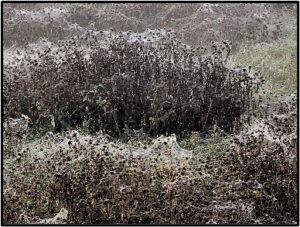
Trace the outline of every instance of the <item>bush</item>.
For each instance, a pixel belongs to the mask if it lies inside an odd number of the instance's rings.
[[[213,44],[206,54],[201,54],[203,48],[193,49],[181,43],[173,37],[173,32],[161,31],[147,31],[144,36],[149,40],[145,43],[131,40],[141,36],[128,33],[109,33],[101,32],[97,35],[88,33],[80,37],[65,41],[58,47],[50,43],[43,50],[33,51],[33,54],[25,53],[19,67],[12,67],[9,63],[5,66],[4,91],[5,117],[14,117],[22,113],[28,115],[36,126],[42,126],[41,119],[46,116],[52,116],[55,120],[55,128],[59,131],[63,128],[81,126],[84,122],[92,132],[102,129],[115,135],[121,135],[124,129],[141,129],[150,134],[179,132],[200,130],[205,131],[215,124],[224,130],[228,131],[238,124],[240,117],[253,107],[253,95],[261,84],[260,76],[255,72],[243,68],[229,69],[225,64],[231,45],[227,42]],[[155,34],[161,37],[162,41],[153,38]],[[109,42],[102,43],[107,37],[111,37]],[[81,45],[86,45],[84,51]],[[28,65],[25,71],[23,65]]]

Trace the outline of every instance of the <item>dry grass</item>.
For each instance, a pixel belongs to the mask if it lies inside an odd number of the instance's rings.
[[[59,220],[58,223],[65,222],[69,224],[107,224],[111,223],[156,224],[285,224],[295,223],[297,215],[297,204],[295,198],[297,194],[297,170],[296,161],[297,155],[295,94],[291,97],[283,100],[267,113],[265,119],[258,119],[256,123],[227,142],[227,151],[212,153],[208,150],[215,150],[221,144],[217,132],[211,139],[215,141],[207,146],[199,145],[193,153],[178,146],[175,136],[157,138],[148,145],[144,144],[132,147],[100,134],[92,136],[76,131],[68,132],[65,136],[49,134],[38,140],[23,145],[22,149],[14,158],[5,160],[4,179],[4,223],[39,223],[43,220],[55,216],[63,207],[69,215],[63,220]]]

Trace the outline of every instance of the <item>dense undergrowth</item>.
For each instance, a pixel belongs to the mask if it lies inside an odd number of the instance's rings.
[[[295,7],[291,4],[192,4],[163,4],[37,4],[4,4],[4,84],[3,190],[3,223],[8,224],[251,224],[296,224],[298,220],[297,152],[298,148],[297,130],[296,57],[296,32]],[[15,32],[23,29],[29,30],[21,36]],[[206,34],[199,37],[199,30]]]
[[[60,131],[68,127],[80,127],[85,123],[92,133],[101,129],[113,135],[121,135],[125,129],[141,129],[150,134],[171,133],[179,133],[185,131],[206,131],[215,124],[227,132],[238,125],[240,117],[255,105],[254,94],[262,84],[262,80],[258,73],[245,68],[228,68],[225,64],[229,56],[230,44],[224,41],[220,43],[214,43],[210,50],[206,50],[207,54],[200,53],[205,48],[193,49],[179,42],[172,32],[151,30],[142,34],[120,33],[108,33],[110,40],[106,47],[101,41],[107,36],[104,32],[88,34],[66,41],[57,47],[49,43],[44,50],[36,49],[27,51],[20,56],[18,65],[5,64],[4,90],[4,117],[18,117],[25,113],[31,120],[34,126],[40,128],[46,123],[42,120],[52,117],[54,122],[54,131]],[[10,92],[14,89],[18,89],[18,93]]]
[[[68,212],[68,218],[55,223],[66,222],[70,224],[106,224],[110,223],[169,224],[214,224],[241,224],[294,223],[297,212],[297,183],[297,168],[296,99],[294,95],[282,101],[279,105],[269,110],[266,118],[258,119],[255,125],[235,136],[227,150],[213,154],[202,148],[195,148],[193,152],[183,149],[177,144],[175,136],[158,138],[149,145],[140,143],[134,146],[124,144],[100,134],[92,136],[74,130],[65,136],[49,134],[39,140],[26,144],[13,160],[7,160],[5,171],[4,187],[5,223],[42,223],[41,218],[46,218],[60,211],[63,206]],[[218,132],[215,132],[214,140],[218,140]],[[53,219],[49,219],[47,223],[53,223]]]

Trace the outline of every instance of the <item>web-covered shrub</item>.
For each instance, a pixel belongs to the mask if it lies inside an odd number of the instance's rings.
[[[48,117],[54,120],[56,130],[85,125],[94,132],[101,129],[116,135],[122,133],[123,129],[142,129],[146,132],[152,134],[168,132],[199,131],[205,131],[215,124],[227,131],[238,125],[240,117],[245,113],[250,110],[254,102],[253,95],[262,83],[260,76],[249,68],[237,68],[233,69],[226,66],[230,50],[230,43],[226,42],[218,43],[213,43],[211,47],[193,48],[182,43],[176,39],[174,32],[162,30],[149,30],[141,34],[105,32],[93,33],[87,33],[80,37],[75,37],[56,45],[49,43],[39,50],[29,50],[23,54],[16,67],[9,63],[5,64],[4,91],[5,117],[15,117],[23,113],[29,116],[35,125],[43,125],[43,119]]]

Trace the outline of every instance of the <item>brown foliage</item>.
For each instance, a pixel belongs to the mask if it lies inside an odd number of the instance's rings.
[[[220,43],[213,43],[211,48],[205,47],[193,49],[183,44],[175,38],[173,32],[160,31],[154,30],[146,34],[148,41],[142,40],[144,35],[135,35],[139,41],[132,42],[133,33],[116,33],[112,32],[88,33],[78,38],[75,37],[56,46],[50,43],[42,50],[32,49],[23,54],[18,65],[14,67],[11,63],[5,64],[4,85],[4,91],[5,117],[16,117],[22,113],[28,115],[36,126],[44,124],[41,117],[51,115],[55,117],[56,130],[60,130],[65,125],[72,127],[81,126],[84,121],[88,121],[89,127],[93,132],[102,128],[115,135],[121,134],[124,128],[135,129],[142,129],[150,134],[196,130],[206,130],[216,124],[228,132],[239,120],[240,116],[250,109],[253,103],[253,95],[262,82],[257,72],[242,68],[230,69],[225,64],[230,52],[230,44],[224,41]],[[103,40],[110,40],[103,44]]]
[[[4,188],[4,222],[13,224],[25,222],[19,217],[26,215],[29,223],[34,223],[41,218],[53,217],[62,207],[68,211],[67,223],[72,224],[216,224],[293,224],[297,218],[297,169],[296,162],[297,150],[296,135],[295,96],[290,99],[282,102],[277,110],[272,110],[274,115],[261,119],[258,123],[234,138],[230,150],[213,158],[205,155],[195,163],[189,158],[183,156],[179,162],[172,161],[181,154],[186,155],[187,151],[180,148],[172,137],[160,138],[150,147],[142,145],[134,150],[129,149],[102,135],[91,137],[84,137],[76,131],[70,133],[64,138],[49,135],[37,142],[37,147],[26,148],[18,154],[12,169],[5,169]],[[279,128],[289,130],[282,138]],[[274,135],[277,139],[273,140]]]

